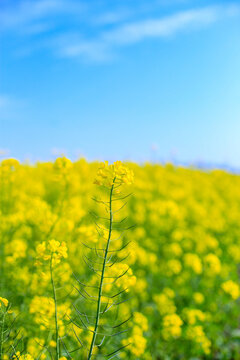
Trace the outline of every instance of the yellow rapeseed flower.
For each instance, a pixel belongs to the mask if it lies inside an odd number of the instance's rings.
[[[174,314],[176,313],[164,316],[163,321],[163,327],[162,334],[165,339],[176,338],[180,336],[182,331],[181,328],[183,322],[180,317],[176,314]]]
[[[101,163],[98,170],[96,179],[95,179],[94,183],[98,185],[112,186],[114,180],[115,184],[132,184],[134,176],[133,175],[133,171],[124,166],[121,161],[117,161],[115,162],[111,165],[108,164],[108,161],[104,161],[106,162]]]
[[[2,302],[4,306],[7,307],[9,302],[8,301],[6,298],[0,297],[0,308],[2,304]]]
[[[221,286],[224,291],[228,294],[235,300],[239,298],[240,294],[240,289],[239,285],[231,280],[227,280],[229,281],[224,282]]]

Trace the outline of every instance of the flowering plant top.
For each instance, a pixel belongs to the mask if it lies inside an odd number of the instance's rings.
[[[129,185],[133,183],[134,179],[134,175],[132,170],[131,170],[127,167],[123,165],[121,161],[117,161],[110,165],[109,166],[108,161],[106,161],[101,163],[98,170],[96,179],[95,179],[94,183],[98,185],[103,185],[108,187],[112,187],[113,183],[120,185],[123,184],[127,184]]]

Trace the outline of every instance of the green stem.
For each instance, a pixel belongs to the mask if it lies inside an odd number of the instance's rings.
[[[59,360],[60,356],[60,350],[59,335],[58,320],[57,303],[56,292],[54,280],[53,275],[52,261],[52,257],[51,256],[50,265],[51,283],[52,283],[53,297],[55,309],[55,330],[56,348],[56,359]]]
[[[0,242],[0,269],[1,277],[0,288],[1,290],[4,289],[5,281],[4,269],[5,259],[5,249],[4,238],[2,235],[2,238]]]
[[[5,319],[6,313],[5,311],[4,311],[1,323],[1,327],[0,340],[0,360],[2,359],[3,351],[4,334]]]
[[[109,230],[107,244],[105,250],[104,260],[103,263],[101,276],[99,288],[98,298],[97,309],[95,325],[90,348],[88,358],[86,359],[90,360],[92,356],[93,349],[94,347],[97,334],[98,327],[100,315],[101,303],[102,291],[104,276],[107,258],[110,242],[112,230],[113,217],[112,208],[112,198],[114,186],[115,179],[114,178],[113,183],[113,184],[110,191],[109,205],[110,219]]]

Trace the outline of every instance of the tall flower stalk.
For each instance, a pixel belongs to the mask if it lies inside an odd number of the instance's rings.
[[[4,340],[5,324],[5,320],[7,312],[8,304],[8,300],[0,297],[0,360],[3,358],[3,346]]]
[[[106,265],[107,258],[108,254],[109,246],[111,238],[113,220],[112,203],[112,199],[115,181],[116,177],[113,179],[113,183],[110,189],[109,202],[109,229],[108,236],[104,257],[100,282],[98,296],[98,297],[95,326],[89,351],[88,360],[90,360],[92,356],[93,348],[95,344],[99,321],[101,305],[102,293],[103,283]]]
[[[60,243],[60,242],[53,239],[49,240],[50,241],[40,243],[37,247],[36,252],[37,250],[37,260],[36,265],[40,265],[46,261],[49,265],[52,293],[52,297],[54,309],[54,325],[55,329],[54,334],[56,344],[55,345],[55,350],[56,360],[59,360],[61,356],[60,342],[59,329],[59,320],[58,309],[56,289],[54,277],[54,270],[57,264],[59,264],[62,258],[67,258],[67,248],[64,242]]]
[[[97,303],[95,323],[94,329],[92,334],[92,338],[87,360],[91,360],[93,355],[93,351],[96,341],[96,339],[98,332],[100,318],[101,313],[101,308],[103,293],[103,288],[106,268],[107,264],[112,260],[108,258],[111,239],[113,228],[113,200],[118,200],[117,198],[113,199],[114,190],[116,189],[116,193],[120,194],[120,186],[124,184],[131,184],[133,181],[133,173],[127,167],[123,166],[119,161],[109,166],[107,162],[103,163],[99,168],[95,184],[102,186],[108,190],[108,195],[107,208],[109,215],[108,233],[107,240],[105,248],[101,249],[104,255],[103,258],[102,266],[98,291]],[[121,291],[120,293],[113,296],[114,298],[125,291]],[[124,273],[119,276],[120,277],[116,276],[115,280],[124,275]],[[115,264],[113,261],[111,266]]]
[[[52,289],[54,304],[54,309],[55,327],[55,332],[56,350],[56,359],[59,360],[60,356],[60,344],[59,333],[58,320],[58,316],[57,301],[55,284],[53,274],[53,259],[51,255],[50,264],[50,272]]]

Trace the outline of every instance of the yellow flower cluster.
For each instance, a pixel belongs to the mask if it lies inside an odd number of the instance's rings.
[[[123,239],[112,242],[111,249],[117,249],[130,242],[129,246],[112,258],[105,273],[102,308],[111,304],[111,308],[101,319],[101,332],[110,325],[122,323],[134,313],[129,333],[123,333],[116,337],[116,348],[104,340],[103,347],[104,353],[109,354],[118,347],[132,343],[121,351],[127,360],[165,358],[174,360],[176,356],[183,359],[212,359],[216,356],[227,360],[239,358],[240,348],[236,336],[238,327],[240,291],[238,269],[240,261],[240,176],[222,171],[205,171],[170,165],[145,164],[139,165],[130,162],[127,166],[119,162],[110,164],[89,163],[83,159],[73,162],[64,157],[52,162],[39,162],[34,165],[20,164],[12,158],[0,163],[0,280],[1,295],[11,299],[15,315],[20,315],[17,322],[27,353],[35,359],[50,360],[50,355],[43,346],[54,349],[54,311],[49,264],[51,257],[58,266],[53,267],[59,313],[60,332],[67,349],[78,349],[79,345],[74,330],[84,346],[89,347],[89,331],[84,330],[77,312],[93,315],[95,308],[96,287],[99,283],[99,273],[102,251],[97,249],[98,256],[82,244],[88,244],[92,247],[102,248],[100,237],[88,215],[89,210],[97,216],[104,217],[107,225],[108,215],[104,214],[101,204],[91,201],[96,194],[105,195],[104,188],[92,185],[97,172],[96,183],[109,187],[115,178],[117,184],[131,184],[135,173],[134,192],[127,205],[114,215],[114,233],[111,239],[120,238],[120,225],[124,228],[136,223],[136,228],[124,232]],[[83,283],[92,286],[86,289],[90,300],[86,303],[73,284],[88,298],[72,273]],[[0,300],[0,314],[8,311],[7,300],[3,296]],[[96,259],[95,272],[86,266],[83,256],[90,261]],[[91,328],[93,318],[82,315],[82,320]],[[125,272],[130,265],[129,271],[112,284],[113,277]],[[73,358],[88,358],[80,350]],[[114,202],[114,210],[123,205],[125,201]],[[115,320],[111,312],[117,308],[119,319]],[[124,287],[130,291],[111,298],[120,292]],[[127,225],[117,222],[128,216]],[[78,323],[73,326],[67,314]],[[117,331],[125,330],[128,324],[124,324]],[[35,258],[41,266],[33,266]],[[114,304],[128,299],[118,307]],[[62,347],[61,356],[66,355]]]
[[[5,251],[7,256],[6,257],[6,261],[10,264],[14,264],[20,259],[24,258],[26,255],[27,246],[24,240],[22,239],[15,239],[6,244]]]
[[[190,325],[194,325],[195,323],[199,321],[202,322],[206,320],[206,314],[201,311],[202,310],[196,309],[189,309],[187,308],[183,310],[183,314],[185,315],[187,321]]]
[[[34,358],[29,354],[20,354],[19,350],[13,357],[14,360],[34,360]]]
[[[15,170],[19,165],[19,161],[15,159],[11,158],[13,159],[9,159],[3,160],[1,164],[2,170]]]
[[[211,341],[207,338],[203,330],[203,327],[199,325],[195,326],[192,326],[187,329],[186,334],[186,338],[190,340],[195,343],[198,347],[197,351],[202,352],[207,355],[210,354]]]
[[[6,307],[8,307],[9,302],[8,301],[6,298],[0,297],[0,306],[1,308],[2,304]]]
[[[45,339],[37,337],[31,337],[28,342],[26,351],[27,349],[28,354],[32,354],[31,355],[34,359],[38,358],[41,360],[45,360],[47,356],[46,354],[47,350],[45,347]],[[50,344],[51,340],[49,343],[49,347],[50,345]]]
[[[53,329],[54,325],[55,307],[53,299],[42,296],[35,296],[32,300],[29,307],[29,312],[34,315],[34,321],[39,327],[41,331],[49,330]],[[69,304],[65,303],[58,306],[59,321],[58,322],[59,328],[59,332],[60,336],[64,336],[65,330],[64,319],[68,319],[69,314],[70,316],[71,310]]]
[[[197,274],[201,274],[202,272],[202,263],[198,255],[193,253],[186,253],[184,257],[185,265],[190,268]]]
[[[198,304],[202,304],[204,301],[204,295],[202,293],[196,292],[194,293],[193,294],[193,298],[197,305]]]
[[[237,299],[240,297],[240,289],[239,285],[231,280],[227,280],[229,281],[224,282],[221,286],[224,291],[232,297],[232,299],[236,300]]]
[[[148,321],[146,317],[142,314],[138,312],[133,313],[132,329],[131,334],[128,338],[123,340],[122,342],[123,346],[129,345],[128,346],[128,351],[134,356],[138,358],[138,357],[142,356],[145,352],[147,344],[147,340],[144,334],[148,329]]]
[[[111,278],[115,278],[119,277],[114,284],[117,288],[122,289],[126,289],[126,293],[127,292],[131,291],[131,289],[136,283],[136,276],[133,275],[133,272],[131,268],[126,264],[120,262],[111,267],[106,269],[106,276],[110,276]],[[112,284],[108,283],[104,288],[106,291],[110,291],[112,287]],[[123,275],[124,273],[124,276],[120,276]]]
[[[109,165],[107,161],[104,161],[106,162],[100,164],[97,174],[97,178],[95,179],[94,183],[98,185],[112,186],[114,181],[115,184],[132,184],[134,176],[133,175],[133,171],[124,166],[121,161],[117,161],[110,165]]]
[[[221,271],[221,263],[218,257],[214,254],[210,253],[211,254],[206,255],[204,259],[206,265],[210,274],[210,275],[214,276],[215,274],[219,274]]]
[[[170,296],[165,293],[160,294],[154,295],[154,297],[153,298],[157,306],[158,310],[161,315],[170,314],[174,313],[176,311],[176,307],[172,298],[175,296],[173,295],[174,296],[170,295]]]
[[[180,317],[176,314],[172,314],[168,315],[165,315],[163,318],[163,327],[162,334],[165,340],[166,339],[167,340],[172,338],[176,338],[180,337],[181,333],[182,332],[181,327],[183,324],[183,322]]]
[[[61,171],[65,171],[64,172],[68,170],[72,167],[72,161],[65,157],[60,157],[58,158],[57,158],[54,164],[54,168],[57,170]]]
[[[63,258],[67,258],[68,254],[67,253],[67,247],[65,242],[60,242],[53,239],[52,239],[47,242],[43,242],[39,244],[38,245],[36,249],[37,257],[37,259],[42,260],[48,260],[52,259],[52,261],[54,265],[59,263],[62,257]]]

